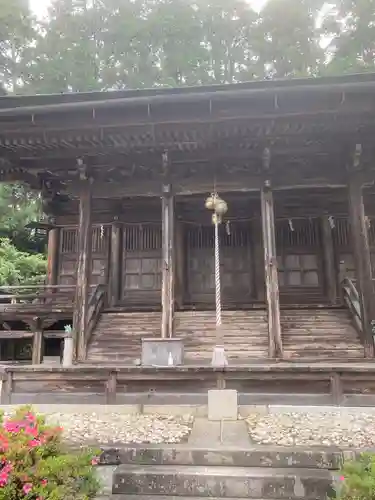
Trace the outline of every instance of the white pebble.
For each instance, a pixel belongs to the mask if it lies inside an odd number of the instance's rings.
[[[359,448],[370,448],[375,446],[375,415],[363,412],[359,413],[351,413],[338,410],[327,413],[287,413],[271,414],[264,416],[250,416],[247,421],[250,436],[253,441],[260,444],[271,444],[287,446],[339,446]]]

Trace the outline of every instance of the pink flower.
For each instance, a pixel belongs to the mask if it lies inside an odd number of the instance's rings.
[[[344,476],[340,476],[339,480],[341,481],[345,481],[345,477]]]
[[[36,423],[36,416],[31,413],[27,413],[24,418],[27,421],[32,423]]]
[[[5,430],[10,433],[18,433],[20,429],[20,425],[18,423],[14,422],[7,421],[4,425]]]
[[[4,471],[4,470],[0,472],[0,486],[2,487],[6,485],[8,481],[9,473],[8,471]]]
[[[8,462],[8,463],[5,464],[5,465],[1,471],[2,472],[4,472],[9,473],[12,469],[13,468],[12,464]]]
[[[46,486],[48,483],[49,482],[45,479],[44,478],[41,482],[42,487],[43,486]]]
[[[99,459],[98,457],[94,457],[93,459],[92,457],[91,464],[93,465],[97,465],[99,463]]]
[[[30,443],[28,443],[30,447],[30,448],[34,448],[40,446],[41,442],[39,440],[35,439],[32,440],[28,442]]]
[[[23,487],[23,491],[25,494],[26,495],[31,492],[32,488],[32,484],[30,483],[26,483]]]
[[[38,429],[34,427],[30,426],[26,426],[24,430],[25,430],[25,433],[29,434],[35,437],[39,436],[38,435]]]

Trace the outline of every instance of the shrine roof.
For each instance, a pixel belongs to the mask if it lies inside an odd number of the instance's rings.
[[[151,175],[159,175],[161,154],[167,150],[177,176],[189,165],[190,170],[205,171],[212,165],[225,169],[235,168],[256,169],[266,147],[272,148],[272,157],[282,176],[295,165],[308,165],[314,175],[319,171],[332,170],[336,164],[339,173],[335,178],[345,175],[345,165],[357,143],[363,146],[362,163],[371,166],[375,155],[375,73],[337,77],[260,81],[239,84],[178,88],[160,88],[148,90],[129,90],[51,95],[0,97],[0,181],[24,180],[39,186],[40,180],[75,181],[77,174],[77,159],[84,160],[102,183],[112,176],[113,182],[139,174],[148,179]],[[300,169],[300,177],[307,175]]]
[[[375,93],[375,73],[366,73],[332,77],[319,77],[315,78],[263,80],[232,84],[171,88],[162,87],[158,88],[135,90],[114,90],[94,92],[83,92],[22,96],[6,96],[0,97],[0,114],[16,114],[41,111],[59,111],[62,106],[66,109],[100,105],[118,105],[120,100],[125,104],[148,101],[152,103],[172,99],[176,101],[192,100],[201,97],[211,98],[228,96],[232,94],[238,95],[243,93],[248,94],[263,92],[271,93],[287,91],[319,92],[333,90],[340,92],[347,90],[365,90],[372,89]]]

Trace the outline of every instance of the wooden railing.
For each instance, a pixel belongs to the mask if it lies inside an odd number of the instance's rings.
[[[355,280],[345,277],[342,283],[343,295],[344,303],[349,310],[351,314],[356,327],[361,336],[363,335],[363,329],[361,313],[361,308],[359,294],[355,284]]]
[[[92,335],[100,318],[102,312],[106,304],[107,289],[105,285],[99,283],[94,289],[90,298],[89,303],[87,319],[87,326],[85,332],[85,339],[86,351]]]
[[[32,285],[4,286],[0,287],[0,309],[6,309],[10,306],[29,306],[34,304],[45,305],[63,304],[65,306],[72,306],[74,302],[75,286],[67,285]]]

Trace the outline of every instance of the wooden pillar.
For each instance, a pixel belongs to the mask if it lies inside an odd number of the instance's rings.
[[[184,224],[180,220],[176,219],[175,222],[175,242],[174,263],[176,279],[175,282],[175,303],[177,308],[181,309],[184,303],[186,282],[185,275],[185,262],[186,257],[184,241]]]
[[[33,322],[31,326],[34,334],[33,338],[32,355],[32,364],[34,365],[41,364],[43,355],[43,332],[41,322],[39,318],[36,318]]]
[[[91,212],[91,184],[89,179],[80,181],[79,225],[78,228],[78,252],[77,275],[73,324],[78,360],[84,360],[86,356],[86,340],[85,333],[86,329],[88,308],[90,293],[90,283],[92,259],[92,235]]]
[[[173,336],[174,302],[174,284],[173,259],[174,247],[173,243],[174,215],[174,199],[172,194],[170,185],[163,185],[162,208],[162,319],[161,332],[162,338],[167,338]]]
[[[322,235],[322,249],[323,255],[326,290],[326,294],[328,299],[331,304],[336,304],[338,299],[336,268],[335,256],[332,229],[329,217],[325,216],[321,219]]]
[[[362,182],[359,173],[352,175],[349,181],[349,215],[355,265],[356,269],[357,287],[360,299],[365,356],[370,357],[374,357],[374,346],[371,320],[375,320],[374,309],[374,291],[372,277],[372,271],[370,251],[367,230],[362,189]]]
[[[57,285],[58,281],[59,265],[59,250],[60,232],[60,228],[54,228],[49,231],[48,236],[48,250],[47,271],[47,275],[48,285]]]
[[[255,221],[254,219],[252,226],[252,234],[253,238],[252,253],[253,264],[252,269],[254,278],[253,281],[254,284],[253,291],[255,295],[255,299],[260,303],[264,303],[266,299],[265,286],[265,280],[264,267],[262,264],[264,260],[264,252],[262,242],[262,230],[261,217],[259,213],[259,220]]]
[[[120,291],[121,281],[121,245],[122,227],[121,223],[113,222],[111,230],[111,243],[110,266],[110,285],[108,301],[110,306],[113,307],[118,303]]]
[[[282,358],[283,354],[281,333],[279,295],[278,276],[276,246],[274,212],[273,195],[271,190],[267,183],[261,191],[261,204],[262,226],[264,254],[265,276],[266,294],[268,310],[269,346],[269,357],[274,358]]]

